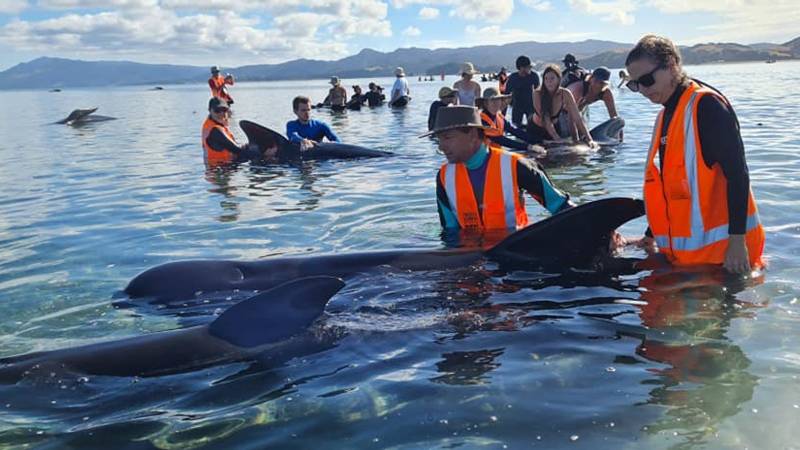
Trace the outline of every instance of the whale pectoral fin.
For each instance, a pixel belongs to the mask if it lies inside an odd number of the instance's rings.
[[[239,123],[240,127],[247,137],[250,144],[257,144],[261,150],[277,147],[280,152],[292,147],[292,143],[281,134],[275,131],[254,122],[242,120]]]
[[[209,334],[241,347],[251,347],[284,340],[306,330],[322,313],[330,298],[345,285],[341,279],[327,276],[318,276],[297,279],[283,284],[241,302],[228,309],[209,325]]]
[[[564,265],[578,265],[590,263],[599,252],[608,249],[609,240],[613,232],[621,225],[644,214],[644,204],[641,200],[629,198],[608,198],[587,203],[559,213],[516,232],[499,243],[487,252],[488,257],[502,262],[519,263],[538,263],[557,262]]]
[[[620,133],[626,122],[621,117],[614,117],[594,127],[590,132],[590,134],[594,140],[604,142],[610,139],[620,139]]]

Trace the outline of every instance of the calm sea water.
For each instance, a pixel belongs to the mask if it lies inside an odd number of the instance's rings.
[[[720,88],[733,102],[740,117],[752,182],[767,232],[769,268],[758,282],[742,286],[721,283],[697,274],[654,276],[648,272],[604,280],[526,272],[500,273],[490,266],[417,273],[378,271],[357,276],[330,304],[326,323],[342,336],[334,349],[293,360],[274,370],[249,372],[247,363],[228,364],[181,375],[142,379],[53,374],[0,386],[0,447],[79,448],[653,448],[795,448],[800,413],[799,290],[800,217],[798,63],[691,66],[688,72]],[[67,347],[178,327],[183,323],[173,316],[112,307],[113,299],[134,275],[160,263],[189,258],[255,259],[288,255],[442,246],[434,199],[434,172],[443,160],[429,140],[416,138],[426,127],[428,106],[443,83],[410,81],[413,99],[407,110],[371,109],[339,115],[316,111],[346,141],[398,153],[397,158],[268,167],[243,166],[228,172],[206,172],[199,143],[208,92],[202,85],[167,86],[162,92],[140,87],[82,90],[0,92],[0,182],[0,356]],[[610,196],[639,196],[645,153],[657,108],[639,95],[615,90],[619,110],[627,122],[625,143],[614,150],[550,169],[551,176],[579,202]],[[319,101],[328,87],[323,81],[240,84],[234,87],[236,119],[249,119],[279,130],[292,117],[290,99],[301,92]],[[75,108],[94,106],[119,120],[74,128],[51,124]],[[476,320],[462,324],[449,320],[453,311],[469,311]],[[624,234],[639,235],[646,226],[641,219],[625,225]],[[590,121],[600,123],[607,113],[595,105]],[[542,217],[542,208],[530,201],[529,213]]]

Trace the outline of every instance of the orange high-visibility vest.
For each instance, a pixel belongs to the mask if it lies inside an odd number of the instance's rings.
[[[224,126],[214,121],[211,117],[207,117],[202,126],[202,145],[204,149],[204,158],[206,163],[211,165],[231,162],[235,160],[235,155],[230,151],[223,149],[216,149],[212,147],[207,143],[207,139],[212,130],[215,128],[219,129],[235,143],[235,139],[232,133]]]
[[[217,76],[213,76],[209,78],[209,85],[211,92],[212,97],[219,98],[228,102],[230,101],[230,97],[225,87],[226,84],[232,84],[227,82],[223,76],[218,74]]]
[[[671,263],[678,265],[707,264],[723,264],[728,243],[728,227],[727,180],[718,164],[709,169],[704,162],[697,126],[697,110],[699,102],[703,95],[718,95],[711,90],[692,82],[680,98],[667,132],[662,172],[657,166],[654,160],[659,148],[664,110],[660,112],[656,122],[651,146],[646,165],[643,189],[648,222],[660,252],[664,254]],[[749,193],[745,239],[751,266],[760,266],[765,234],[757,213],[756,203],[751,189]],[[720,97],[727,105],[727,99]]]
[[[455,214],[462,229],[475,230],[521,228],[529,224],[525,208],[524,199],[521,195],[517,179],[517,161],[522,157],[517,154],[490,148],[489,160],[487,169],[482,202],[482,210],[478,207],[466,165],[462,163],[447,163],[442,165],[440,171],[440,180],[445,189],[450,206]]]
[[[485,144],[491,149],[501,149],[501,145],[493,141],[488,137],[499,137],[504,135],[504,131],[505,119],[502,113],[498,112],[493,119],[487,113],[482,111],[480,115],[482,122],[492,128],[484,130],[485,140]]]

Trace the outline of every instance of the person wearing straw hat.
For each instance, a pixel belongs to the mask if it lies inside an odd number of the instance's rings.
[[[438,172],[436,178],[438,211],[441,224],[446,229],[462,229],[474,231],[499,230],[513,230],[526,226],[528,222],[522,191],[526,191],[538,202],[553,214],[573,206],[569,199],[569,195],[555,188],[540,165],[517,154],[486,147],[484,132],[489,128],[482,124],[478,110],[470,106],[455,105],[439,108],[434,129],[421,137],[435,135],[440,149],[447,159]]]
[[[432,103],[429,111],[428,124],[428,130],[431,131],[434,127],[438,110],[441,107],[457,104],[457,91],[445,86],[440,89],[438,95],[438,99]]]
[[[471,62],[466,62],[462,65],[461,72],[461,79],[454,83],[453,88],[458,91],[459,104],[471,106],[475,106],[475,100],[481,96],[481,88],[480,84],[472,80],[477,71]]]
[[[487,145],[491,148],[499,149],[505,147],[510,149],[535,152],[541,151],[541,147],[532,145],[527,142],[527,133],[509,122],[501,111],[504,104],[504,100],[510,97],[510,95],[502,95],[496,87],[490,87],[485,89],[481,98],[482,110],[480,115],[482,124],[488,128],[485,132]],[[520,139],[520,141],[509,138],[505,136],[506,132]]]
[[[405,73],[403,67],[396,67],[395,72],[396,79],[393,85],[390,95],[390,105],[395,103],[399,99],[402,97],[410,97],[410,92],[408,83],[405,77]]]
[[[330,106],[334,110],[344,110],[347,102],[347,90],[341,85],[339,77],[335,76],[332,76],[329,82],[332,86],[327,96],[323,101],[323,105]]]

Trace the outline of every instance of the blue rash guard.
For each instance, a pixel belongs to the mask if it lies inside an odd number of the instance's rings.
[[[535,161],[521,158],[516,165],[518,183],[520,188],[526,191],[538,202],[552,214],[556,213],[575,205],[569,200],[569,195],[560,191],[553,186],[543,168]],[[485,145],[481,145],[477,152],[465,163],[479,208],[482,210],[482,202],[484,186],[490,153]],[[437,199],[440,222],[443,228],[460,228],[458,220],[450,205],[445,189],[441,182],[439,173],[437,173]]]
[[[298,120],[289,121],[286,125],[286,134],[290,142],[299,143],[304,139],[309,139],[320,143],[324,137],[333,142],[341,142],[338,137],[326,123],[312,119],[310,119],[307,123],[303,123]]]

